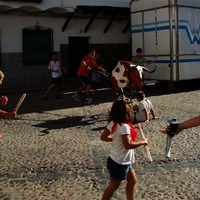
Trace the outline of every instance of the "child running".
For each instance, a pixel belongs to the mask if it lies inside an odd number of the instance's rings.
[[[43,97],[44,100],[47,100],[47,95],[52,88],[56,87],[56,93],[55,98],[59,99],[63,97],[60,94],[60,89],[62,82],[62,71],[60,70],[63,70],[65,74],[66,72],[66,70],[62,65],[60,61],[59,59],[58,61],[58,57],[56,52],[52,52],[51,56],[51,60],[48,66],[48,70],[51,72],[52,76],[52,82],[51,84],[47,89]]]
[[[110,182],[103,194],[102,200],[109,200],[112,196],[115,191],[119,187],[122,180],[127,180],[126,191],[126,196],[127,200],[134,200],[134,187],[136,183],[136,175],[133,169],[132,165],[135,161],[134,154],[134,149],[140,146],[149,144],[146,139],[136,141],[137,133],[133,125],[132,125],[134,118],[132,110],[131,100],[128,98],[120,98],[115,99],[108,117],[112,120],[101,134],[100,139],[107,142],[112,142],[112,149],[110,150],[110,154],[107,161],[107,168],[110,174]]]

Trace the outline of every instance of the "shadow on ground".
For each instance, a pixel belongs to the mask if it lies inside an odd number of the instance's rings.
[[[50,91],[47,101],[43,99],[43,90],[37,90],[26,92],[27,95],[24,101],[18,111],[19,114],[22,114],[36,112],[40,113],[46,111],[57,110],[61,109],[74,108],[83,106],[83,102],[78,102],[73,99],[72,96],[76,91],[77,88],[62,88],[63,95],[63,99],[56,99],[54,95],[55,91]],[[174,91],[169,91],[167,88],[167,82],[154,84],[155,85],[148,85],[144,87],[144,91],[146,95],[146,97],[153,96],[163,95],[171,93],[187,92],[200,89],[200,80],[195,80],[191,81],[186,81],[174,82]],[[108,82],[103,83],[98,95],[93,96],[93,100],[94,104],[99,104],[107,102],[112,102],[115,100],[116,96],[111,90]],[[9,100],[7,106],[0,108],[7,111],[13,111],[23,91],[22,90],[18,94],[17,92],[13,93],[7,93],[6,95]],[[130,89],[131,88],[127,87],[123,89],[125,92],[130,93]],[[83,92],[82,96],[83,100],[85,98],[85,94]],[[3,95],[5,94],[0,94]]]

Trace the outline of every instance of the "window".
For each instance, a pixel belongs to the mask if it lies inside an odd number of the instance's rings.
[[[32,28],[27,28],[23,29],[23,65],[32,65],[45,64],[49,62],[51,52],[53,51],[53,30],[49,28],[49,29],[44,28],[37,25],[38,26],[36,26]]]

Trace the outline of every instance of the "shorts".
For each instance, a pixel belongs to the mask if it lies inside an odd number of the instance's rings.
[[[110,178],[112,179],[119,180],[125,180],[129,171],[132,170],[133,170],[133,168],[131,164],[123,165],[121,165],[117,163],[114,161],[109,157],[107,161],[107,168],[110,174]]]
[[[136,117],[134,115],[134,119],[133,124],[137,124],[141,122],[137,121]]]
[[[135,124],[139,123],[136,118],[136,115],[138,111],[138,109],[134,111],[134,119],[133,124]]]
[[[80,82],[82,86],[86,86],[90,84],[90,82],[89,77],[81,76],[78,77]]]
[[[56,84],[61,84],[62,82],[62,77],[61,76],[57,78],[52,78],[53,83]]]
[[[100,80],[100,74],[96,73],[93,72],[91,76],[92,76],[92,81],[95,82],[99,82]]]

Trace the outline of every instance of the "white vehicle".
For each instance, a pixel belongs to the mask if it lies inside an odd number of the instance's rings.
[[[131,0],[131,21],[132,43],[132,56],[136,55],[136,48],[143,48],[143,54],[147,60],[152,60],[157,55],[155,62],[158,66],[157,70],[151,74],[145,74],[145,78],[154,80],[167,81],[171,83],[175,81],[185,80],[200,79],[200,6],[200,0],[141,0],[137,1]],[[153,69],[154,65],[149,65],[148,68]]]

